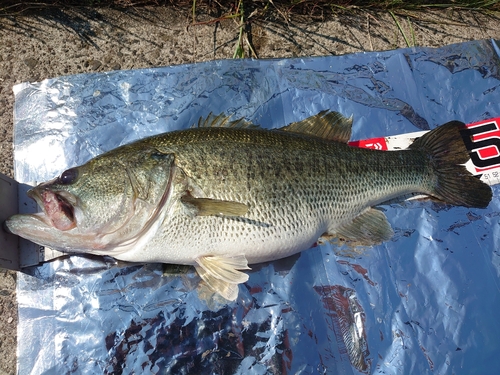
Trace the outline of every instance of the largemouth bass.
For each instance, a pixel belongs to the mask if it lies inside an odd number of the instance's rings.
[[[81,166],[66,170],[58,177],[35,187],[27,193],[38,202],[43,212],[30,215],[15,215],[6,221],[7,228],[13,233],[45,246],[68,253],[87,253],[111,256],[120,260],[135,262],[155,262],[194,265],[202,279],[213,289],[229,300],[237,299],[239,284],[246,281],[248,265],[283,258],[309,248],[321,237],[340,237],[365,243],[378,243],[390,239],[393,232],[384,214],[373,206],[408,193],[424,193],[449,204],[485,208],[492,198],[491,188],[469,173],[462,164],[470,158],[459,133],[464,123],[453,121],[439,127],[419,138],[405,151],[383,151],[355,148],[347,145],[351,132],[352,121],[335,112],[324,111],[305,120],[274,130],[265,130],[241,120],[233,121],[223,116],[210,116],[191,129],[171,132],[137,141],[98,156]]]

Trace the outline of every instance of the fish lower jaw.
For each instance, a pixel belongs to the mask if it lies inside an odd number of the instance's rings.
[[[32,228],[50,228],[51,226],[50,220],[48,218],[43,212],[32,214],[21,214],[15,215],[11,217],[5,221],[5,225],[11,233],[30,240],[36,242],[38,242],[31,233],[35,232]]]

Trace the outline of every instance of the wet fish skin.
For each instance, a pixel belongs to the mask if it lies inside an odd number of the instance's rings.
[[[109,255],[121,260],[139,262],[158,262],[194,265],[207,284],[230,301],[237,298],[238,284],[247,281],[248,264],[283,258],[308,248],[322,236],[339,236],[367,243],[378,243],[391,238],[392,231],[383,213],[372,207],[397,196],[417,192],[431,195],[449,203],[474,207],[486,207],[491,199],[491,188],[468,173],[462,165],[469,158],[460,136],[461,122],[447,123],[416,140],[409,150],[387,152],[349,147],[351,121],[334,112],[325,112],[278,130],[263,130],[242,121],[230,122],[226,116],[209,117],[196,128],[163,134],[126,145],[99,156],[82,166],[70,169],[57,178],[34,188],[30,194],[45,209],[43,214],[14,216],[6,222],[10,231],[38,243],[63,251]]]

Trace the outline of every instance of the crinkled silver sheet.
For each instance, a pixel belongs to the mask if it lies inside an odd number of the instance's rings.
[[[382,206],[395,230],[394,239],[354,257],[336,255],[338,249],[327,243],[292,258],[255,267],[236,302],[227,304],[199,298],[198,277],[193,273],[162,277],[161,265],[122,266],[109,259],[73,256],[31,269],[18,277],[19,324],[18,329],[19,374],[362,374],[500,374],[500,189],[496,185],[492,202],[485,210],[446,206],[428,201],[414,201]],[[436,49],[420,48],[332,57],[273,60],[230,60],[160,68],[69,76],[15,86],[15,168],[18,181],[46,180],[105,151],[146,136],[187,127],[211,112],[232,114],[269,127],[281,126],[329,108],[354,117],[353,139],[397,134],[431,128],[455,118],[468,123],[500,115],[500,50],[494,41],[475,41]]]

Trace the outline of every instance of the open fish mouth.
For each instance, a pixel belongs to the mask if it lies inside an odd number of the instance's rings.
[[[36,188],[28,191],[28,196],[36,200],[37,202],[42,208],[44,212],[44,218],[47,223],[62,231],[66,231],[76,227],[76,223],[73,206],[61,193],[57,193],[47,189],[40,190]]]

